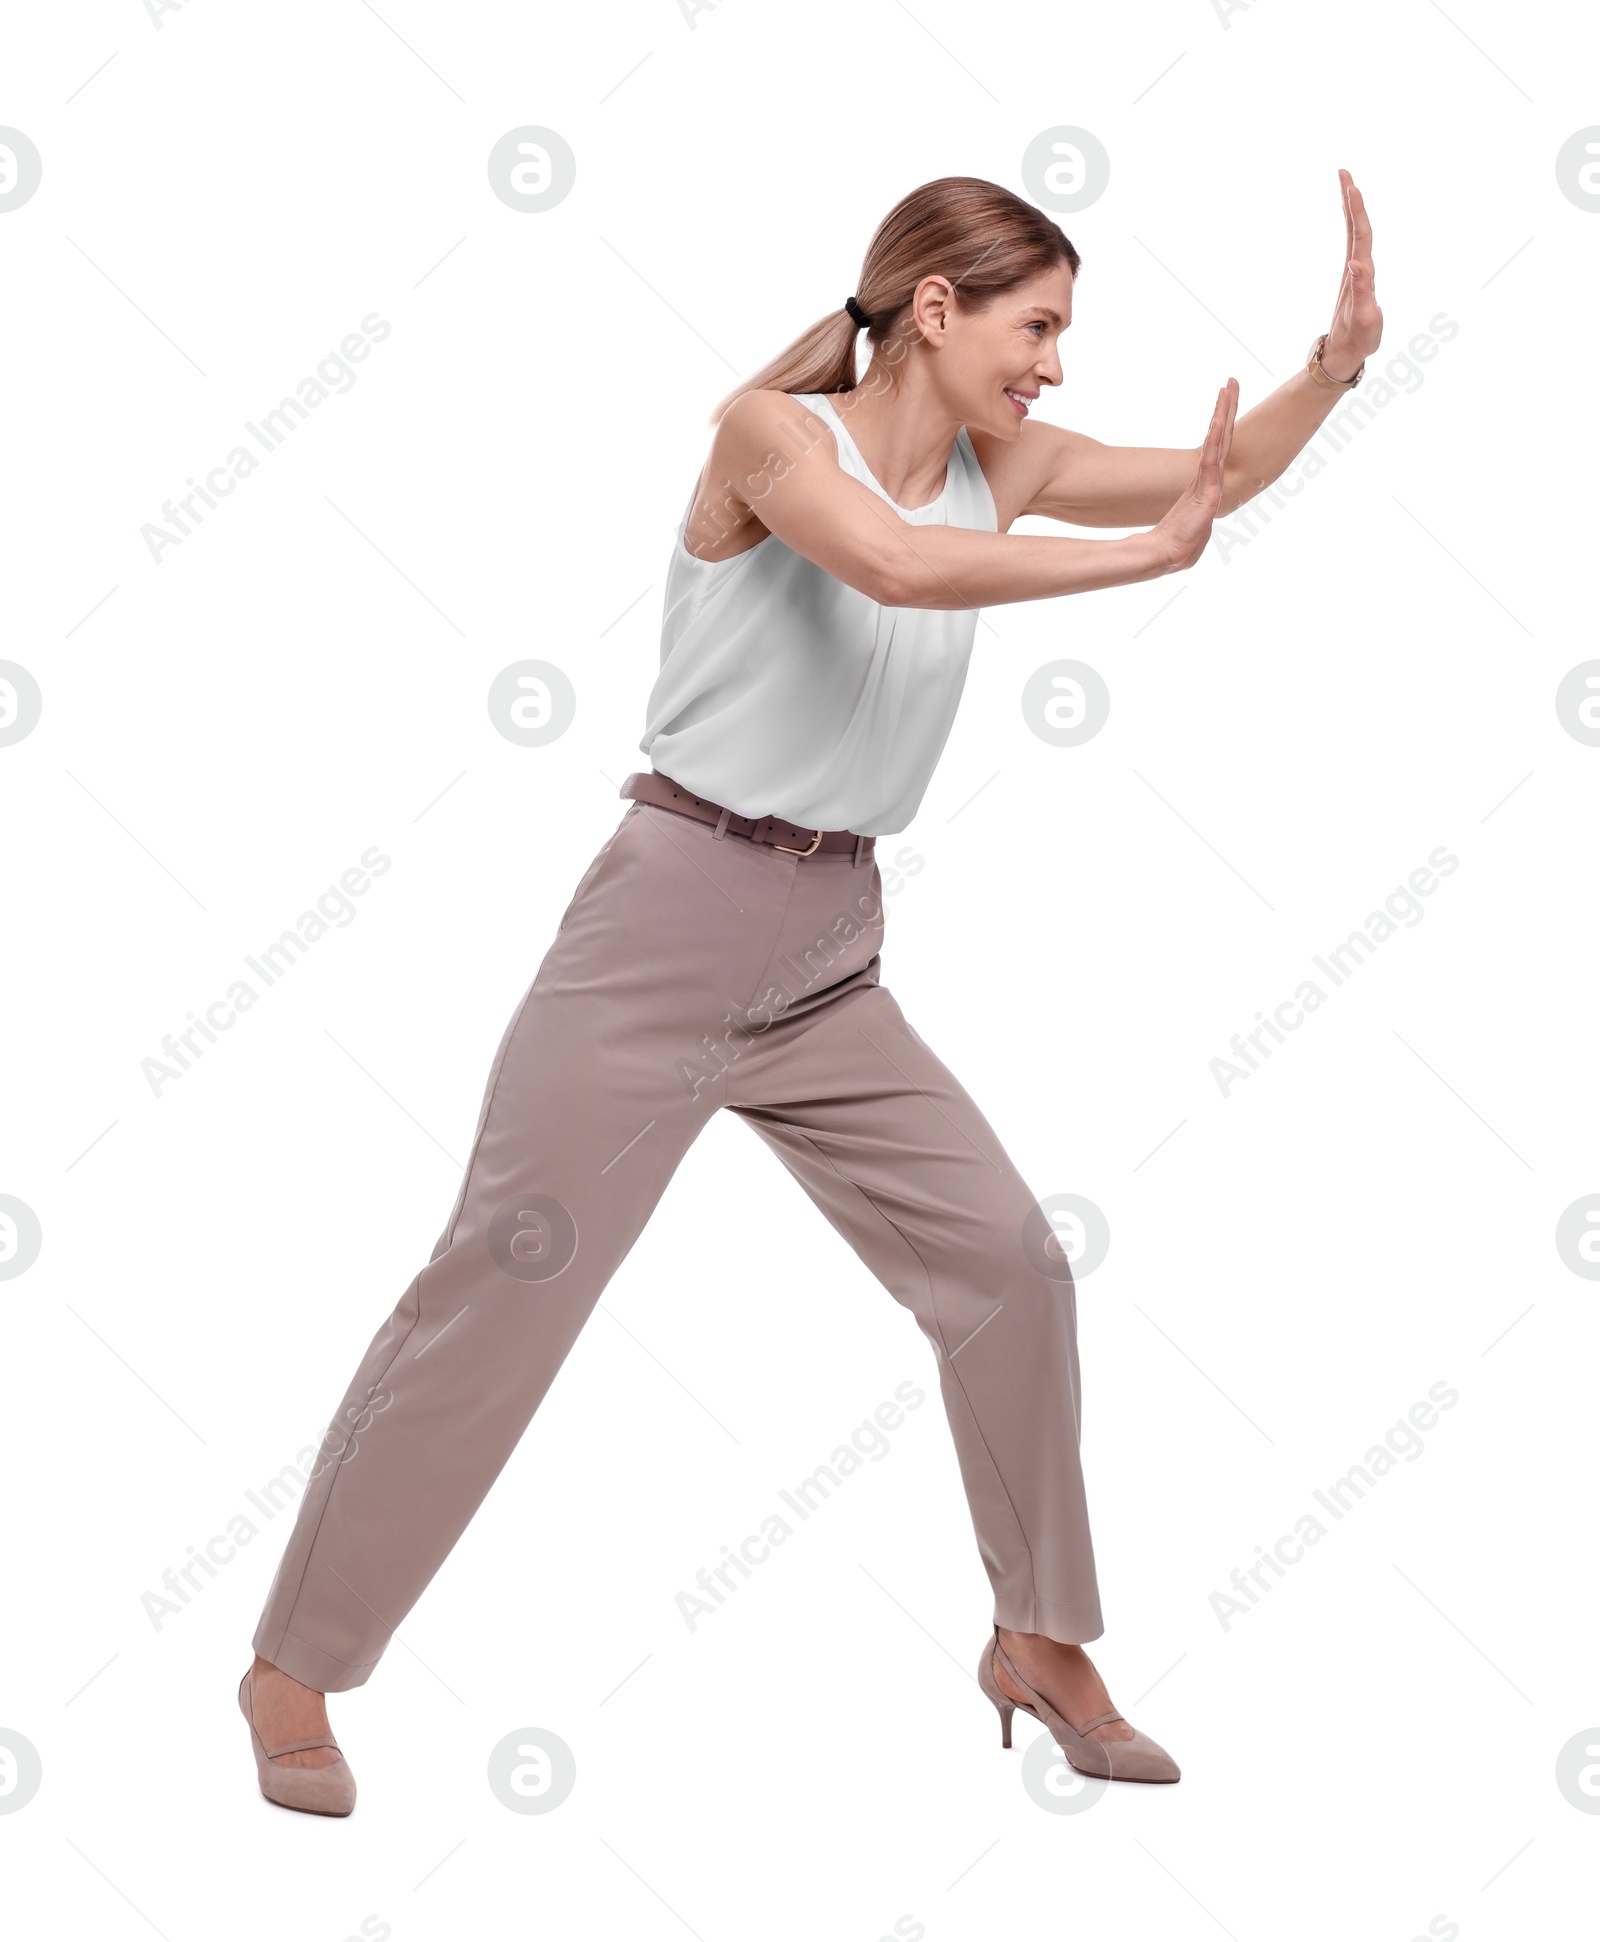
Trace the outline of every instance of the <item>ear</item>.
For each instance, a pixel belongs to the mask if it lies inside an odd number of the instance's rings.
[[[954,288],[947,278],[931,273],[920,282],[913,299],[913,314],[925,337],[938,336],[945,331],[954,303]]]

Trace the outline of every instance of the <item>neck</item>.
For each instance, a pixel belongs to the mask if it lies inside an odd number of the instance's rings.
[[[937,395],[927,375],[914,361],[897,373],[892,371],[875,356],[861,382],[851,392],[831,394],[829,398],[874,477],[896,503],[914,507],[933,502],[943,487],[952,448],[964,420]]]

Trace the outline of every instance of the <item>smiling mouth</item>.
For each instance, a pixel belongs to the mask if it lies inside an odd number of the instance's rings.
[[[1005,394],[1012,403],[1019,416],[1025,418],[1028,413],[1029,404],[1039,394],[1019,392],[1009,387],[1004,387]]]

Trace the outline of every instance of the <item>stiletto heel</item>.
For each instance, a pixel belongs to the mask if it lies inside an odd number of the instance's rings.
[[[1010,1747],[1010,1719],[1017,1704],[1044,1724],[1067,1760],[1077,1770],[1095,1777],[1152,1782],[1171,1782],[1180,1779],[1180,1770],[1170,1754],[1137,1728],[1129,1740],[1103,1741],[1088,1737],[1093,1728],[1124,1718],[1114,1710],[1103,1713],[1073,1728],[1042,1695],[1032,1689],[1000,1646],[998,1622],[981,1655],[978,1673],[979,1684],[1001,1712],[1004,1746]],[[996,1659],[1024,1698],[1019,1702],[1011,1701],[999,1684],[994,1670]]]
[[[1009,1750],[1012,1745],[1011,1727],[1015,1704],[998,1685],[992,1666],[992,1640],[986,1644],[980,1660],[977,1676],[981,1688],[994,1704],[999,1712],[1002,1732],[1002,1747]]]

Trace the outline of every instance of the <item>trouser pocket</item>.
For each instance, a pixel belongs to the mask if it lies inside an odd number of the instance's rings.
[[[560,935],[573,911],[591,885],[606,861],[619,835],[635,816],[641,805],[632,801],[616,827],[591,862],[578,884],[558,924],[556,935]]]

